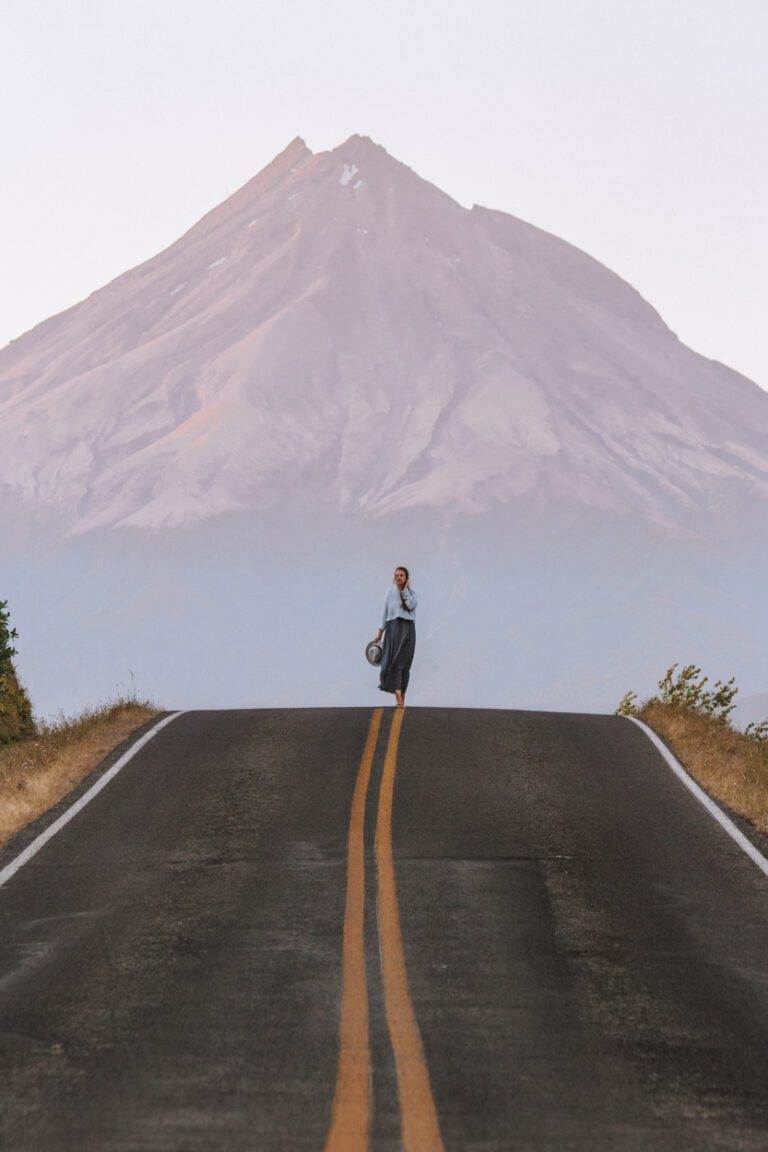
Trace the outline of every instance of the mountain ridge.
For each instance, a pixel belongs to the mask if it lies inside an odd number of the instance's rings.
[[[524,499],[598,509],[651,521],[664,531],[696,535],[746,503],[768,500],[768,396],[743,376],[684,347],[649,303],[627,282],[574,245],[497,209],[461,205],[367,137],[354,134],[336,148],[314,154],[298,135],[273,160],[166,248],[0,349],[0,489],[34,513],[55,507],[75,534],[103,527],[173,528],[229,513],[298,503],[376,518],[415,508],[462,518]]]

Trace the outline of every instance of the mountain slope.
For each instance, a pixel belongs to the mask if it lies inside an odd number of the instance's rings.
[[[8,501],[61,516],[72,532],[119,525],[154,528],[194,524],[224,513],[297,506],[384,516],[408,508],[460,517],[524,500],[537,507],[568,504],[636,516],[686,533],[768,495],[768,395],[736,373],[687,349],[632,287],[578,249],[511,216],[475,206],[465,209],[365,137],[354,136],[334,150],[314,155],[298,137],[266,168],[167,249],[0,350],[0,489]]]

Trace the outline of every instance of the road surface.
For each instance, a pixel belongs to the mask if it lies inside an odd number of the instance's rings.
[[[766,1149],[768,1139],[768,881],[678,780],[639,727],[612,715],[408,707],[184,712],[159,731],[82,810],[0,888],[0,1144],[13,1152],[214,1152],[345,1152],[349,1150],[436,1152]],[[0,868],[50,822],[50,814],[3,851]]]

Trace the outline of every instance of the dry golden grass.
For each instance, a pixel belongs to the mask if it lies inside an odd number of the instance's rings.
[[[751,740],[728,723],[695,711],[651,699],[638,710],[637,715],[661,737],[686,769],[703,787],[733,810],[748,819],[763,833],[768,833],[768,743]]]
[[[0,746],[0,845],[32,820],[53,806],[98,765],[99,761],[143,723],[160,712],[151,701],[126,696],[71,717],[60,716],[56,722],[39,724],[37,736],[6,746]]]

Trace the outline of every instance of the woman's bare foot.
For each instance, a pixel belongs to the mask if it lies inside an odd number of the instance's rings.
[[[404,699],[402,691],[396,688],[395,693],[397,703],[396,707],[404,707]]]

